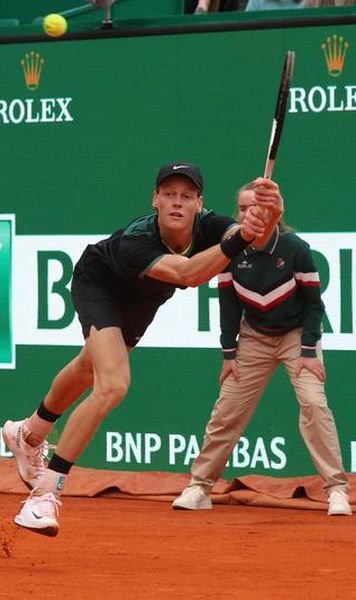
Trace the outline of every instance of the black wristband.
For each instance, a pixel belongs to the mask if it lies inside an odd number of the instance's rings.
[[[231,259],[239,254],[252,242],[254,238],[251,240],[247,241],[243,239],[239,230],[235,233],[231,235],[227,238],[223,240],[220,244],[221,249],[225,256]]]
[[[223,350],[223,356],[224,360],[234,360],[236,357],[236,349],[232,350]]]

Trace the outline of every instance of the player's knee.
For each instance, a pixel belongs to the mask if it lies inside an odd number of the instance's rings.
[[[94,397],[99,406],[101,412],[105,415],[115,408],[125,397],[128,391],[129,386],[129,382],[122,379],[116,380],[107,380],[94,388]]]

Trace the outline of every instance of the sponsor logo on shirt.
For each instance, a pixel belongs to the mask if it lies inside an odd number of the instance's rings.
[[[238,263],[238,269],[250,269],[252,268],[252,264],[248,263],[248,261],[246,260],[244,260],[240,263]]]
[[[276,263],[276,267],[277,269],[281,269],[285,267],[285,262],[283,258],[282,257],[278,257]]]

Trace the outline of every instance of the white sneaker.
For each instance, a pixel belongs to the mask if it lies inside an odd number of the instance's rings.
[[[209,493],[203,486],[199,485],[194,485],[186,488],[179,497],[175,499],[171,506],[175,509],[184,509],[191,510],[208,509],[212,509],[212,504]]]
[[[15,516],[14,521],[17,525],[31,530],[40,534],[52,537],[56,536],[59,529],[59,525],[57,519],[61,503],[56,495],[50,492],[47,492],[40,495],[35,494],[39,492],[35,488],[27,500],[23,502],[23,506],[19,514]]]
[[[46,468],[46,464],[45,460],[47,456],[48,449],[48,445],[46,441],[39,445],[34,447],[30,445],[24,440],[23,431],[23,425],[24,421],[18,421],[14,422],[9,420],[4,424],[2,434],[6,445],[13,454],[17,461],[19,476],[27,487],[31,490],[37,486],[41,477],[44,473]]]
[[[337,489],[332,491],[328,499],[329,503],[328,515],[332,516],[341,515],[352,515],[352,511],[351,507],[349,503],[349,497],[343,490]]]

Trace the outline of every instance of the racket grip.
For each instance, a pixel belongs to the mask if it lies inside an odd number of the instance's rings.
[[[266,162],[265,168],[264,171],[264,177],[269,179],[273,178],[272,177],[275,161],[275,159],[272,159],[268,158]]]

